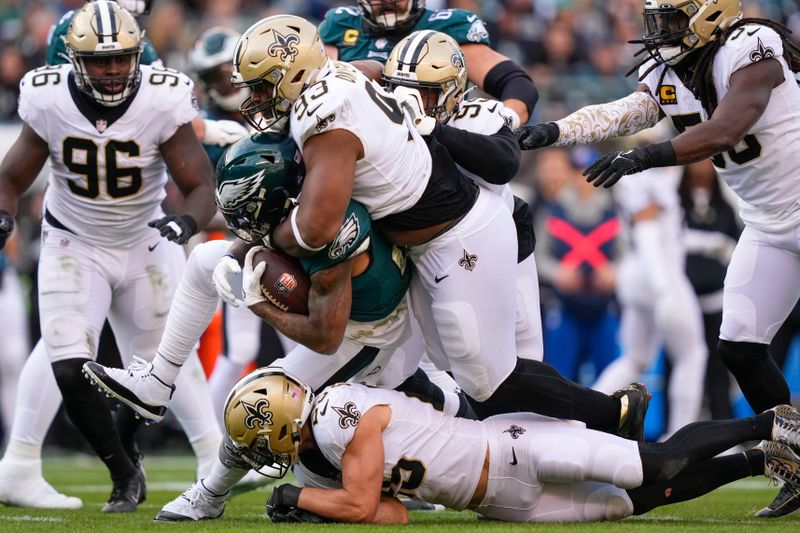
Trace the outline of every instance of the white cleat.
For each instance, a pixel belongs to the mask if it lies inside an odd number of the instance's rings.
[[[208,491],[200,480],[196,482],[177,498],[166,504],[153,519],[159,521],[194,521],[220,518],[224,511],[227,495],[215,495]]]
[[[166,413],[167,405],[175,389],[175,385],[168,385],[159,379],[152,371],[153,365],[138,357],[134,356],[134,360],[127,369],[109,368],[92,361],[83,364],[83,371],[87,378],[109,397],[113,397],[126,404],[137,414],[149,421],[160,422]]]
[[[32,468],[30,464],[0,461],[0,503],[20,507],[46,509],[80,509],[83,504],[80,498],[68,496],[59,492],[42,477],[37,468]],[[32,474],[32,470],[37,472]]]

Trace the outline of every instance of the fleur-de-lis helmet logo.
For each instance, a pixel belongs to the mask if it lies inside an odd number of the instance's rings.
[[[298,55],[299,51],[297,46],[300,42],[299,36],[294,34],[284,35],[277,31],[273,31],[275,41],[268,48],[267,52],[272,57],[279,57],[280,61],[286,61],[288,57],[290,62],[294,62],[295,57]]]
[[[246,415],[244,423],[248,429],[254,429],[257,425],[260,429],[264,429],[266,425],[273,425],[272,412],[267,410],[269,406],[269,403],[267,399],[259,399],[254,405],[243,401],[241,402],[247,414]]]

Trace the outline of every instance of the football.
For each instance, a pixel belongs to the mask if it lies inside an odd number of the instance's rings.
[[[283,311],[300,314],[308,315],[308,298],[310,286],[310,279],[301,266],[298,260],[280,251],[267,249],[255,253],[253,257],[253,269],[262,262],[266,262],[267,266],[261,277],[261,290],[268,301]]]

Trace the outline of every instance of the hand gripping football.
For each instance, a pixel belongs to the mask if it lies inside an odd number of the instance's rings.
[[[267,266],[261,278],[261,289],[267,300],[281,310],[287,312],[308,315],[308,298],[310,286],[310,278],[302,268],[298,260],[278,250],[265,249],[254,254],[253,259],[253,269],[262,262],[266,262]]]

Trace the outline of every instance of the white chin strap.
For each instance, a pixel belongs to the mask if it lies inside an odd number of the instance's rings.
[[[686,50],[680,45],[678,46],[660,47],[658,50],[661,57],[667,64],[674,65],[678,63],[685,56]]]
[[[209,97],[222,109],[230,112],[239,111],[241,105],[247,98],[249,93],[247,89],[240,89],[230,95],[224,96],[214,89],[210,89],[209,92]]]

